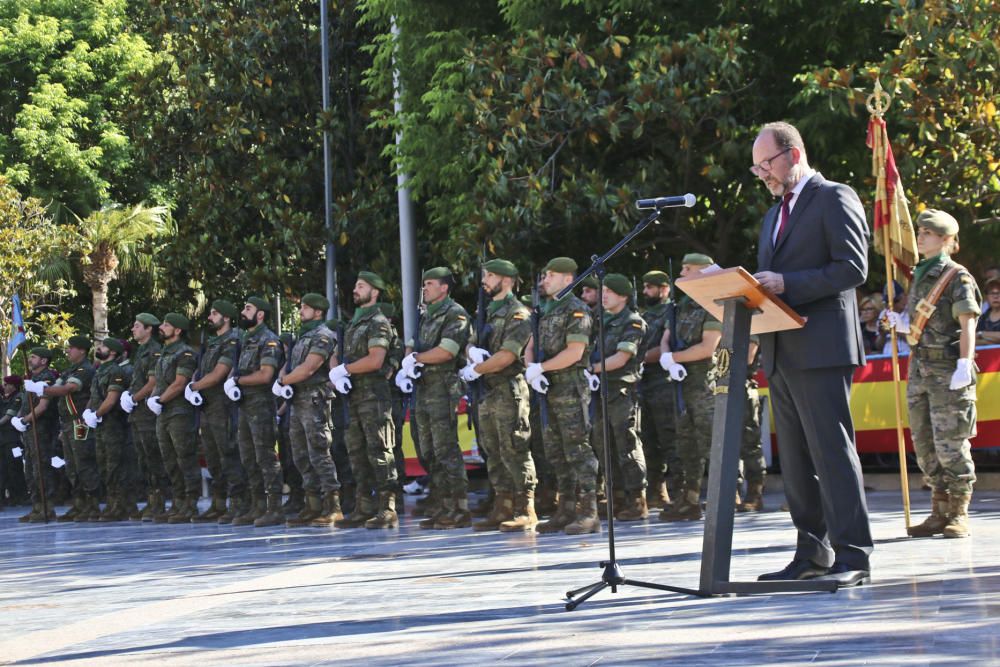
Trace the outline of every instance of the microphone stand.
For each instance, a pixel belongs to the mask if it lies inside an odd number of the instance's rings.
[[[613,247],[603,255],[592,255],[592,265],[579,274],[571,284],[559,292],[556,299],[562,299],[590,274],[597,275],[599,283],[597,315],[598,325],[598,341],[601,369],[600,393],[602,421],[603,455],[605,472],[605,491],[607,500],[608,541],[609,559],[598,564],[604,570],[600,581],[566,592],[566,610],[571,611],[597,593],[610,586],[612,593],[616,593],[619,586],[628,585],[692,595],[701,595],[697,590],[630,579],[626,578],[616,559],[614,528],[613,473],[610,443],[609,425],[607,416],[608,396],[604,339],[603,306],[602,297],[606,272],[605,263],[647,227],[659,219],[661,210],[658,206]]]

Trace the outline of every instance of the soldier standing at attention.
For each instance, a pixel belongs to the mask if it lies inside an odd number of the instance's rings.
[[[206,511],[192,518],[192,523],[218,523],[225,515],[229,524],[237,511],[246,511],[249,501],[245,471],[241,463],[233,426],[234,406],[225,396],[223,386],[238,360],[239,336],[232,324],[239,316],[239,309],[230,301],[219,299],[211,304],[208,320],[208,329],[213,333],[206,342],[198,367],[198,379],[192,382],[185,391],[186,398],[195,406],[201,405],[200,436],[208,468],[212,478],[212,503]],[[233,506],[227,509],[227,496]]]
[[[548,422],[544,432],[545,453],[556,472],[559,497],[559,510],[548,520],[537,525],[536,532],[552,533],[564,530],[568,534],[592,533],[600,531],[600,520],[597,514],[597,460],[589,443],[589,412],[590,390],[583,372],[587,365],[591,328],[591,316],[585,303],[571,293],[557,300],[556,295],[572,283],[578,265],[569,257],[556,257],[545,266],[541,287],[547,296],[539,326],[543,362],[535,361],[531,345],[527,348],[525,379],[533,389],[546,394]]]
[[[165,342],[152,372],[156,382],[153,395],[146,399],[146,405],[157,418],[157,437],[166,470],[173,487],[172,509],[154,517],[154,522],[175,524],[188,523],[197,515],[197,503],[201,490],[201,473],[194,430],[194,408],[183,396],[185,388],[197,370],[197,361],[194,350],[185,342],[185,334],[190,328],[190,321],[183,315],[173,312],[165,315],[159,329]]]
[[[246,512],[232,519],[232,526],[253,525],[268,513],[268,498],[272,496],[280,509],[282,489],[281,467],[275,450],[276,438],[276,400],[270,389],[283,363],[284,355],[280,340],[266,324],[271,305],[262,297],[250,296],[241,312],[242,343],[237,375],[229,378],[224,385],[224,391],[231,401],[240,401],[238,439],[241,461],[246,472],[252,501]],[[270,523],[273,516],[263,523],[276,525],[285,519],[282,515],[276,523]]]
[[[671,341],[669,328],[664,334],[661,343],[660,365],[675,382],[681,382],[686,411],[677,424],[677,449],[682,471],[683,486],[680,499],[659,515],[661,521],[686,521],[702,519],[700,496],[706,460],[710,452],[714,411],[714,389],[716,378],[716,362],[715,353],[721,339],[722,325],[686,294],[678,300],[676,317],[678,340]],[[714,263],[710,257],[697,253],[688,253],[682,260],[681,278],[696,275],[705,267]]]
[[[911,432],[919,466],[932,491],[932,512],[923,522],[908,529],[908,534],[916,538],[942,534],[948,539],[969,536],[968,509],[976,476],[969,438],[976,435],[976,400],[975,331],[983,299],[974,279],[967,269],[953,261],[950,256],[958,250],[958,223],[953,216],[941,210],[925,209],[917,218],[917,248],[923,258],[915,268],[908,301],[909,324],[899,314],[890,311],[888,317],[898,333],[905,333],[911,347],[907,399]]]
[[[277,408],[277,423],[276,432],[277,436],[279,461],[284,482],[289,488],[288,497],[282,507],[283,512],[286,518],[297,515],[306,507],[301,474],[294,464],[290,437],[291,409],[291,400],[280,399]],[[282,332],[279,337],[285,358],[290,357],[295,337],[289,332]]]
[[[330,404],[332,393],[327,381],[327,364],[335,347],[335,335],[325,324],[325,314],[331,303],[319,293],[308,293],[302,296],[299,306],[300,328],[290,355],[289,371],[282,369],[272,389],[276,396],[291,401],[289,406],[290,424],[289,436],[295,465],[302,477],[306,504],[298,516],[287,520],[287,526],[330,526],[343,517],[340,502],[340,484],[336,466],[331,456]],[[274,526],[284,520],[280,505],[280,492],[275,499],[268,498],[268,522],[273,516]]]
[[[392,398],[388,376],[390,366],[389,351],[393,338],[393,331],[390,323],[377,302],[386,285],[381,277],[373,272],[360,271],[353,292],[355,312],[345,332],[342,357],[329,373],[330,381],[343,400],[348,400],[349,414],[346,443],[356,486],[355,510],[335,524],[338,528],[366,527],[370,529],[393,528],[399,526],[395,503],[398,486],[396,465],[393,451],[395,444],[395,428],[392,411]]]
[[[135,502],[127,497],[127,490],[124,481],[125,450],[128,445],[128,415],[121,408],[119,402],[121,394],[131,384],[132,366],[128,358],[120,359],[124,352],[123,341],[109,337],[97,344],[95,356],[101,363],[95,373],[92,381],[89,401],[82,417],[85,424],[95,432],[96,454],[99,469],[103,479],[108,501],[105,509],[96,520],[104,522],[125,521],[135,509]]]
[[[131,425],[134,445],[139,456],[140,467],[144,476],[148,494],[147,503],[141,514],[142,521],[152,521],[154,516],[165,513],[165,491],[169,484],[156,433],[156,417],[146,405],[146,399],[153,394],[156,383],[153,371],[162,347],[156,336],[160,320],[150,313],[138,313],[131,328],[132,338],[139,345],[131,359],[133,370],[130,386],[120,397],[120,406],[129,415],[128,420]]]
[[[601,360],[591,363],[585,374],[592,387],[607,382],[609,433],[616,478],[620,479],[626,495],[625,504],[614,516],[622,521],[635,521],[647,518],[648,510],[645,495],[646,481],[646,464],[638,432],[638,401],[636,386],[640,376],[641,355],[647,327],[644,321],[628,304],[633,287],[627,277],[621,274],[607,274],[603,291],[604,325],[605,374],[601,375]],[[595,453],[603,444],[603,415],[599,405],[592,434]]]
[[[537,480],[530,450],[529,389],[523,377],[523,355],[531,336],[530,310],[518,300],[512,291],[519,272],[513,263],[503,259],[492,259],[482,265],[482,288],[491,299],[487,307],[485,332],[482,341],[476,337],[477,331],[467,352],[469,363],[460,373],[465,382],[480,381],[485,389],[479,408],[480,444],[486,450],[488,473],[495,495],[492,512],[473,526],[476,531],[493,530],[512,532],[532,530],[538,522],[534,507],[534,490]]]
[[[40,468],[47,498],[52,498],[55,490],[55,477],[51,462],[59,434],[58,411],[51,398],[40,397],[30,402],[26,390],[22,386],[20,408],[17,416],[11,419],[11,425],[22,434],[26,482],[32,503],[32,511],[17,520],[22,523],[44,522],[43,505],[37,472]],[[58,379],[58,373],[50,367],[52,350],[42,347],[31,348],[28,358],[28,369],[31,381],[49,386]],[[30,427],[37,431],[38,457],[37,463],[33,434],[27,433]],[[52,503],[48,507],[48,520],[56,519]]]
[[[449,297],[455,282],[450,268],[436,267],[425,272],[421,279],[426,312],[421,320],[416,340],[407,342],[407,356],[403,358],[402,367],[406,377],[420,381],[415,384],[415,413],[420,446],[431,460],[431,485],[442,500],[436,513],[420,522],[420,528],[450,529],[471,526],[467,495],[468,480],[457,433],[457,408],[462,392],[457,371],[459,353],[466,347],[471,332],[467,311]]]
[[[20,447],[23,453],[25,449],[22,442],[21,433],[9,422],[18,415],[23,398],[21,394],[22,378],[16,375],[11,375],[3,378],[0,396],[0,506],[21,504],[26,497],[23,456],[19,459],[13,456],[13,448]],[[10,496],[9,501],[5,495],[9,492]]]

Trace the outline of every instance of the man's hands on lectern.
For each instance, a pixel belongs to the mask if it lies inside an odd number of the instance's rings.
[[[755,273],[753,277],[769,292],[776,295],[784,293],[784,282],[782,274],[769,271]]]

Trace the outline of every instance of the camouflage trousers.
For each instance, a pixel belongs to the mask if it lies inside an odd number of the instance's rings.
[[[67,427],[63,428],[61,433],[66,471],[67,476],[74,493],[85,492],[91,495],[99,494],[101,479],[97,464],[96,449],[93,430],[86,428],[82,423],[77,427],[72,423]],[[86,438],[77,440],[78,430],[80,434],[86,433]]]
[[[457,408],[461,393],[458,376],[451,372],[430,372],[425,369],[423,377],[418,381],[415,390],[415,413],[419,436],[419,446],[430,463],[430,472],[433,487],[440,493],[456,496],[467,492],[468,480],[457,432]]]
[[[679,476],[679,462],[676,449],[676,430],[675,415],[677,411],[675,384],[659,378],[659,381],[642,384],[640,390],[640,433],[647,470],[647,480],[650,487],[657,488],[666,477],[668,473]]]
[[[393,456],[397,473],[397,482],[402,483],[406,477],[406,470],[405,455],[403,451],[403,427],[405,417],[403,403],[403,395],[394,384],[390,384],[390,394],[392,418],[394,429]]]
[[[294,463],[302,477],[302,484],[305,494],[319,495],[339,490],[341,486],[338,476],[337,468],[331,456],[332,439],[329,410],[330,402],[330,390],[324,385],[297,386],[289,407],[290,425],[289,435]]]
[[[201,494],[201,468],[198,460],[197,443],[195,434],[193,409],[169,410],[165,407],[163,412],[157,419],[157,437],[165,469],[171,483],[175,500],[183,496],[197,499]],[[182,397],[173,399],[184,401]]]
[[[705,373],[689,368],[688,376],[682,381],[682,389],[686,412],[680,416],[677,426],[677,451],[681,469],[681,483],[686,487],[700,487],[704,475],[706,459],[710,455],[714,414],[714,383],[709,383]]]
[[[610,441],[612,464],[614,468],[611,478],[627,492],[635,492],[644,489],[647,484],[647,466],[638,432],[638,405],[635,386],[612,382],[608,385],[608,433]],[[595,420],[591,434],[591,443],[598,461],[604,462],[603,441],[603,417],[600,404],[595,413]]]
[[[124,495],[126,491],[126,450],[128,446],[128,429],[127,422],[120,417],[105,417],[95,430],[95,451],[97,463],[105,489],[109,496],[114,495]]]
[[[479,446],[487,452],[487,472],[493,488],[498,492],[522,494],[534,490],[537,480],[530,448],[529,389],[521,374],[508,378],[496,378],[494,386],[488,387],[479,408]]]
[[[544,428],[542,414],[541,400],[532,392],[529,396],[530,452],[535,468],[537,483],[551,488],[555,491],[556,483],[555,471],[545,455],[544,434]]]
[[[243,390],[239,413],[238,432],[238,441],[241,460],[247,475],[249,490],[253,496],[262,498],[265,494],[277,495],[282,493],[281,468],[276,449],[276,404],[269,387],[261,388],[247,388]]]
[[[396,439],[392,412],[391,397],[387,381],[380,375],[374,376],[360,375],[353,383],[353,391],[348,395],[350,415],[346,436],[346,444],[356,486],[359,492],[368,493],[375,491],[395,491],[397,487],[397,470],[393,452]]]
[[[138,456],[141,473],[149,489],[164,490],[169,486],[169,478],[166,473],[156,431],[156,419],[151,414],[149,419],[142,418],[130,420],[135,448]]]
[[[575,498],[578,492],[586,494],[596,493],[598,462],[589,443],[589,411],[590,391],[580,369],[549,376],[550,387],[546,396],[548,424],[544,431],[545,454],[556,473],[558,493],[565,498]]]
[[[242,465],[233,427],[234,405],[223,394],[206,397],[201,409],[200,426],[200,436],[207,466],[212,478],[212,497],[237,497],[243,495],[247,489],[246,474]]]
[[[290,406],[288,406],[283,416],[279,418],[276,428],[279,462],[284,482],[289,488],[290,494],[294,495],[303,493],[303,482],[302,477],[294,463],[290,438]]]
[[[22,435],[25,482],[32,502],[41,502],[38,473],[40,467],[46,498],[52,498],[56,490],[56,479],[55,472],[51,465],[51,459],[54,455],[56,442],[59,437],[58,429],[44,423],[37,431],[38,456],[36,465],[35,443],[32,429]]]
[[[761,444],[761,406],[759,393],[755,384],[747,383],[747,397],[746,402],[743,435],[740,453],[742,475],[748,484],[763,483],[766,473],[766,463]]]
[[[955,369],[955,361],[925,361],[911,356],[907,392],[909,419],[914,448],[919,466],[928,484],[935,490],[960,495],[970,494],[976,480],[975,469],[971,454],[970,438],[976,436],[976,382],[962,389],[954,391],[949,389],[950,379]]]

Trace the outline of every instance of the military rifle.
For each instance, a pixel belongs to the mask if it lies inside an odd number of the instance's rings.
[[[541,363],[543,360],[543,353],[541,345],[540,332],[541,307],[539,289],[538,284],[541,276],[532,275],[534,279],[531,290],[532,304],[531,324],[533,348],[532,347],[534,363]],[[540,418],[543,428],[547,427],[548,423],[546,394],[540,392],[532,392],[538,402]]]
[[[670,289],[667,307],[667,321],[670,334],[669,338],[668,351],[674,352],[683,350],[686,346],[678,335],[676,311],[675,288],[672,266],[672,259],[668,259],[668,266]],[[675,415],[675,424],[677,424],[680,416],[686,414],[686,408],[683,397],[681,382],[674,382],[675,398],[673,405]]]

